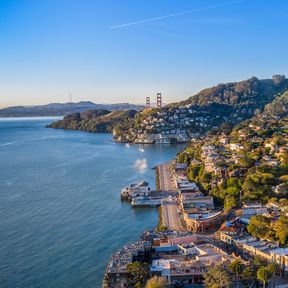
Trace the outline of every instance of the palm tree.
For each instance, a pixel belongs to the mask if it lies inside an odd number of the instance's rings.
[[[272,279],[272,287],[275,287],[275,274],[277,270],[277,263],[273,262],[271,263],[267,266],[267,268],[269,271],[271,275]]]
[[[244,268],[240,260],[238,258],[234,260],[230,263],[229,268],[231,272],[235,274],[237,278],[238,278],[241,273],[242,273]]]
[[[216,265],[208,270],[203,276],[204,276],[204,281],[205,287],[210,288],[226,288],[231,287],[232,282],[229,274],[225,269],[225,268],[220,265]]]
[[[258,283],[257,278],[256,271],[252,265],[252,267],[250,266],[251,267],[246,267],[241,274],[241,276],[245,284],[247,284],[247,286],[251,286],[249,285],[254,284]]]
[[[244,268],[241,262],[237,257],[236,259],[231,262],[229,266],[229,270],[234,274],[235,274],[235,275],[237,279],[237,288],[238,286],[239,276],[243,271]]]
[[[272,275],[270,270],[268,269],[270,268],[264,267],[260,267],[257,272],[257,277],[263,284],[263,288],[265,288],[267,283],[268,283],[268,281],[271,277]]]

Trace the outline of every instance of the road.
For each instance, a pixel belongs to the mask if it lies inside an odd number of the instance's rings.
[[[179,209],[176,198],[171,196],[169,196],[164,198],[163,205],[162,204],[163,210],[162,208],[163,214],[163,218],[165,226],[169,228],[169,229],[183,231],[184,229],[181,223],[179,212],[178,213]],[[177,192],[176,184],[175,183],[170,171],[170,163],[165,163],[163,164],[158,166],[159,176],[159,189],[164,192],[170,192],[171,194]]]

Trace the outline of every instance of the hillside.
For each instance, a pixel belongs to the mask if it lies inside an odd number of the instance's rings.
[[[125,117],[121,114],[97,116],[90,112],[91,116],[88,122],[85,114],[78,115],[76,121],[72,116],[50,126],[53,127],[68,129],[75,129],[93,132],[110,132],[115,128],[115,140],[139,143],[154,143],[155,141],[176,142],[187,142],[189,138],[204,134],[219,127],[224,123],[230,123],[231,126],[262,113],[265,107],[267,113],[285,113],[285,108],[283,108],[283,104],[287,103],[286,96],[278,97],[280,95],[288,89],[288,80],[282,75],[276,75],[271,79],[260,80],[254,77],[244,81],[217,85],[217,86],[205,89],[184,101],[171,104],[159,109],[151,108],[141,111],[133,113],[127,118],[126,112],[123,112]],[[277,97],[277,102],[273,102]],[[129,121],[123,121],[124,118]]]
[[[53,128],[73,130],[80,130],[89,132],[102,133],[113,132],[113,129],[124,130],[128,130],[133,123],[133,120],[137,111],[135,110],[127,110],[113,111],[113,112],[106,110],[90,110],[85,112],[79,113],[75,113],[65,116],[63,120],[57,121],[48,126],[49,128]]]
[[[288,190],[288,92],[278,96],[270,103],[265,106],[263,113],[239,123],[233,127],[225,125],[213,131],[206,136],[190,142],[186,149],[178,155],[178,161],[188,165],[187,171],[189,179],[197,183],[205,193],[213,195],[218,204],[224,204],[225,209],[230,209],[238,206],[242,201],[247,202],[251,202],[256,201],[265,203],[275,198],[280,199],[287,196]]]
[[[266,105],[263,114],[263,116],[272,118],[287,117],[288,117],[288,92],[286,92],[282,95],[277,97],[270,103]]]
[[[127,103],[109,104],[96,104],[92,102],[88,101],[82,101],[77,103],[51,103],[46,105],[26,106],[17,106],[0,109],[0,117],[26,117],[49,116],[58,116],[67,115],[76,112],[83,112],[89,110],[96,110],[96,109],[113,111],[118,110],[123,110],[127,109],[140,110],[144,107],[140,105],[135,105]]]

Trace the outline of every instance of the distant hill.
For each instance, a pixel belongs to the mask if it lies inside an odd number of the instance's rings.
[[[119,110],[128,110],[126,109],[135,110],[140,110],[144,107],[140,105],[135,105],[127,103],[107,104],[96,104],[92,102],[88,101],[82,101],[77,103],[53,103],[45,105],[29,106],[17,106],[0,109],[0,117],[22,117],[45,116],[58,116],[67,115],[76,112],[83,112],[89,110],[94,110],[99,109],[112,111]]]

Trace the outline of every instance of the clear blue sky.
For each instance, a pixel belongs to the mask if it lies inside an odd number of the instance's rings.
[[[23,104],[38,104],[50,102],[67,102],[70,91],[74,101],[89,100],[99,103],[128,102],[143,103],[146,96],[154,97],[158,91],[162,91],[165,103],[184,99],[203,88],[222,82],[236,81],[248,78],[254,75],[260,78],[268,78],[277,73],[286,74],[288,69],[288,0],[249,0],[236,2],[225,0],[0,0],[0,106]],[[112,27],[137,21],[141,23],[112,29]],[[141,20],[170,15],[176,15],[144,22]]]

